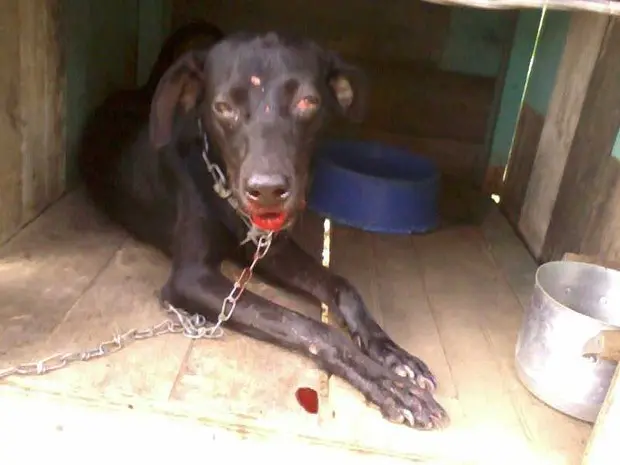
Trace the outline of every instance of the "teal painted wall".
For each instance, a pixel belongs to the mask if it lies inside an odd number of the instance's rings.
[[[491,146],[490,166],[496,166],[505,164],[507,160],[517,119],[526,79],[530,58],[534,47],[541,11],[532,9],[520,12],[510,55],[505,82],[500,102],[500,107]]]
[[[440,67],[445,70],[490,77],[496,77],[500,72],[503,45],[511,40],[511,12],[496,10],[487,10],[475,8],[455,7],[451,9],[450,26],[440,63]]]
[[[619,159],[620,159],[620,132],[619,132],[616,138],[611,154],[614,158]]]
[[[108,0],[104,2],[96,0],[65,0],[64,7],[66,22],[66,44],[67,90],[66,96],[67,178],[69,184],[73,185],[78,180],[75,159],[75,152],[84,120],[88,114],[108,93],[116,88],[135,84],[135,68],[137,48],[138,14],[138,0]]]
[[[546,115],[548,106],[554,86],[558,68],[563,54],[571,16],[571,12],[563,11],[547,11],[544,24],[536,51],[536,55],[525,98],[525,102],[541,115]]]
[[[171,0],[139,0],[138,54],[137,73],[137,84],[142,85],[146,83],[152,67],[156,60],[162,45],[171,28]]]
[[[513,136],[515,131],[530,60],[535,44],[536,37],[542,10],[522,10],[519,14],[519,18],[510,57],[506,80],[501,98],[500,109],[491,147],[490,166],[502,166],[507,163]],[[525,102],[542,115],[545,115],[554,85],[558,67],[562,56],[570,19],[571,12],[559,11],[547,11],[525,97]]]
[[[66,0],[68,34],[67,49],[67,137],[68,151],[67,176],[70,181],[75,179],[74,152],[85,117],[104,96],[116,88],[144,83],[156,58],[163,40],[170,30],[171,0],[110,0],[106,3],[95,0]],[[510,40],[510,12],[469,8],[451,8],[449,32],[440,61],[441,69],[491,77],[497,76],[500,70],[503,44]],[[505,84],[501,97],[499,114],[492,140],[491,165],[502,165],[507,161],[527,72],[541,11],[528,9],[520,12],[515,37],[512,47]],[[554,11],[547,13],[546,24],[539,48],[539,58],[533,70],[526,100],[533,108],[544,114],[547,108],[571,13]],[[614,152],[620,157],[620,136]]]
[[[84,121],[93,108],[115,89],[132,87],[145,81],[156,58],[169,26],[170,0],[109,0],[105,2],[97,0],[65,0],[64,8],[66,16],[66,37],[67,95],[66,105],[67,157],[67,180],[72,185],[78,180],[75,159],[75,153]]]

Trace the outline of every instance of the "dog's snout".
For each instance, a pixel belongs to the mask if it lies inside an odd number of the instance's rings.
[[[281,205],[290,196],[290,182],[284,175],[264,174],[253,174],[247,181],[245,185],[245,197],[252,203],[261,207],[276,207]]]

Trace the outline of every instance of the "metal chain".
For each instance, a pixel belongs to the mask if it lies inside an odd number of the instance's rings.
[[[244,269],[235,282],[229,294],[224,300],[216,323],[209,327],[203,315],[190,315],[183,310],[173,307],[170,303],[164,302],[164,308],[167,313],[171,317],[151,327],[144,329],[132,329],[122,334],[116,335],[111,339],[102,343],[98,347],[78,352],[58,353],[35,362],[23,363],[0,371],[0,379],[16,375],[40,375],[63,368],[72,363],[80,361],[86,361],[106,356],[121,350],[133,342],[172,333],[181,333],[186,337],[193,339],[214,339],[223,336],[222,324],[230,319],[240,298],[252,276],[254,268],[259,260],[265,256],[271,245],[273,234],[270,233],[261,237],[250,265]]]
[[[172,333],[181,333],[186,337],[194,339],[214,339],[223,336],[222,324],[231,318],[237,303],[251,278],[257,262],[264,257],[270,248],[274,233],[270,231],[264,231],[254,226],[244,212],[240,210],[236,201],[227,187],[226,179],[218,165],[210,162],[207,155],[209,146],[207,138],[199,121],[199,126],[204,138],[203,159],[214,180],[213,190],[223,199],[227,199],[229,203],[239,214],[248,228],[248,233],[242,244],[251,241],[257,245],[251,264],[245,268],[235,282],[228,296],[223,301],[217,321],[213,326],[208,326],[205,317],[197,314],[191,316],[183,310],[173,307],[169,302],[162,302],[164,309],[171,318],[166,319],[158,324],[146,329],[133,329],[114,337],[95,348],[79,352],[59,353],[35,362],[23,363],[0,371],[0,379],[16,375],[40,375],[63,368],[74,362],[91,360],[109,355],[121,350],[133,342]]]
[[[210,161],[208,156],[209,148],[209,144],[207,134],[203,131],[201,122],[198,119],[198,127],[203,137],[203,144],[202,157],[204,162],[214,181],[213,188],[217,195],[228,202],[242,220],[248,229],[246,237],[241,243],[241,245],[252,241],[256,246],[261,237],[269,232],[262,230],[252,223],[248,215],[239,207],[239,203],[232,195],[232,191],[227,185],[226,178],[221,169],[217,164]]]

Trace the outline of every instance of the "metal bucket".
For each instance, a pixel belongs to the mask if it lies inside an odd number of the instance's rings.
[[[547,262],[538,268],[531,303],[525,312],[516,347],[516,369],[521,381],[533,395],[550,406],[568,415],[591,423],[595,421],[607,392],[617,364],[609,361],[588,359],[581,355],[587,341],[604,329],[618,329],[620,325],[620,272],[597,265],[567,261]]]

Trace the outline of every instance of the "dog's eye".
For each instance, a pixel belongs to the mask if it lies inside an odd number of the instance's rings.
[[[320,103],[319,99],[314,96],[307,96],[299,100],[298,100],[295,106],[295,110],[301,115],[303,116],[311,114],[317,109]]]
[[[213,109],[216,114],[220,117],[227,120],[234,122],[238,120],[239,116],[239,112],[235,109],[228,103],[223,101],[216,101],[213,105]]]

